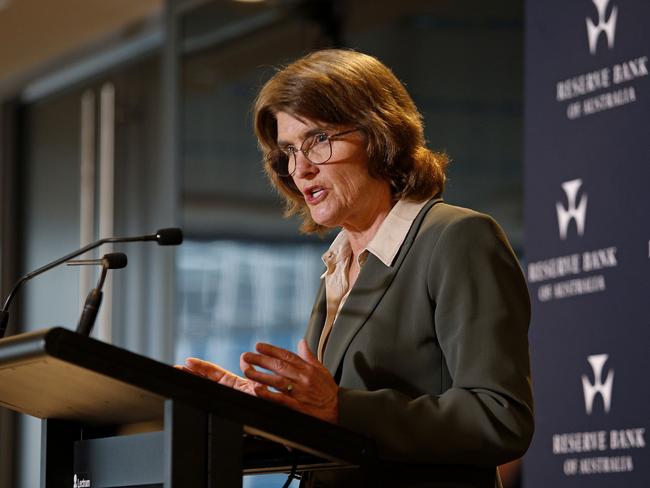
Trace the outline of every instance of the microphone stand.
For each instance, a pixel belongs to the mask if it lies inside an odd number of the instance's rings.
[[[9,319],[9,315],[8,310],[16,294],[25,282],[40,274],[45,272],[88,251],[107,243],[115,243],[145,241],[155,241],[160,245],[178,245],[182,243],[183,237],[181,229],[175,228],[159,229],[155,234],[131,237],[114,237],[104,238],[89,244],[76,251],[72,252],[25,275],[16,283],[10,292],[0,312],[0,339],[4,337]]]
[[[115,269],[124,268],[127,264],[127,259],[125,254],[121,253],[112,253],[103,256],[101,260],[86,260],[68,261],[66,265],[77,265],[102,264],[102,270],[96,286],[88,294],[75,332],[88,337],[90,334],[94,325],[99,308],[102,302],[103,296],[102,290],[107,274],[108,269]]]
[[[103,298],[103,292],[101,291],[107,272],[107,268],[102,268],[101,275],[96,287],[90,291],[86,299],[82,313],[79,320],[76,332],[85,336],[89,336],[91,332],[95,322],[97,314]]]

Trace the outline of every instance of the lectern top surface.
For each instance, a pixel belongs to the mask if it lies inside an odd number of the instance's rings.
[[[309,452],[329,458],[360,464],[374,450],[374,446],[366,439],[345,429],[234,390],[176,369],[170,366],[62,328],[54,328],[0,339],[0,405],[39,418],[76,420],[88,424],[119,425],[162,421],[165,400],[170,399],[242,425],[245,431],[289,446],[300,447]]]
[[[153,393],[82,367],[43,354],[43,356],[9,365],[0,365],[0,404],[12,409],[41,419],[50,418],[76,420],[91,423],[101,423],[122,424],[153,420],[162,420],[164,398]]]

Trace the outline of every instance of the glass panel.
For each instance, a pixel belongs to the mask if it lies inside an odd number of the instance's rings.
[[[404,83],[424,117],[426,137],[432,149],[447,152],[452,161],[448,169],[448,179],[444,197],[447,202],[472,208],[493,215],[504,228],[516,250],[521,252],[523,227],[522,200],[522,159],[523,1],[511,0],[496,3],[477,0],[463,0],[455,2],[429,2],[408,0],[383,4],[382,8],[369,10],[369,0],[352,1],[345,15],[347,28],[343,34],[348,46],[376,56],[390,67]]]
[[[179,311],[180,317],[176,350],[177,362],[181,362],[190,355],[217,360],[224,368],[239,371],[239,357],[242,352],[254,348],[253,340],[269,342],[292,350],[302,337],[323,268],[320,257],[326,246],[307,243],[290,244],[258,243],[246,241],[215,240],[208,242],[187,242],[181,248],[178,255]]]
[[[262,169],[250,118],[251,106],[258,89],[273,71],[273,67],[296,57],[313,46],[318,38],[318,32],[312,25],[293,20],[288,10],[261,4],[243,4],[234,2],[210,4],[188,15],[182,22],[182,45],[185,52],[182,61],[181,125],[182,212],[184,229],[189,235],[212,238],[233,237],[251,239],[296,239],[298,222],[283,221],[281,202],[271,190]],[[206,19],[212,19],[213,32],[205,32]]]

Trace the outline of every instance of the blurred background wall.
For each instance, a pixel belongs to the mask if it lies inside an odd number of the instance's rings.
[[[451,156],[446,200],[491,214],[502,224],[522,259],[522,126],[523,6],[521,1],[486,2],[478,0],[401,1],[361,0],[285,0],[245,2],[230,0],[111,0],[0,0],[0,286],[2,298],[19,276],[94,239],[111,235],[143,234],[174,224],[183,227],[187,241],[177,250],[132,244],[114,248],[129,255],[129,267],[112,275],[95,335],[122,347],[172,364],[194,354],[238,370],[238,355],[260,339],[293,348],[302,334],[323,266],[319,258],[331,240],[299,235],[296,221],[283,220],[281,203],[265,181],[251,127],[250,106],[257,90],[279,64],[286,63],[314,49],[330,46],[349,47],[380,57],[406,85],[424,116],[429,145]],[[59,268],[28,283],[13,308],[9,334],[58,325],[75,327],[82,301],[95,279],[94,271]],[[3,412],[0,416],[0,487],[32,488],[39,485],[40,421]],[[273,477],[248,478],[247,486],[278,486]]]

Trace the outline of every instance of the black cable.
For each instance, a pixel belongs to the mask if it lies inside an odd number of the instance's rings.
[[[291,471],[287,479],[283,485],[282,488],[289,488],[289,486],[294,479],[296,479],[297,473],[296,474],[297,468],[297,456],[295,451],[291,449],[293,461]]]
[[[288,488],[291,483],[295,477],[296,475],[297,464],[294,462],[290,473],[287,479],[282,488]]]

